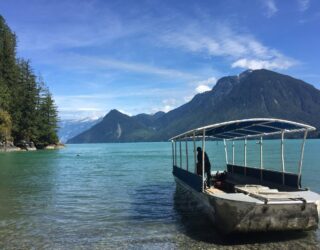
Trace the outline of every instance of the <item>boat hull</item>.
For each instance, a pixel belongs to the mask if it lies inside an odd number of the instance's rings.
[[[318,209],[317,203],[305,203],[299,202],[292,204],[256,204],[256,203],[225,199],[218,196],[196,191],[187,184],[175,176],[176,184],[189,191],[197,201],[201,203],[217,229],[226,234],[237,232],[254,232],[279,231],[302,230],[312,230],[317,228],[319,220]]]

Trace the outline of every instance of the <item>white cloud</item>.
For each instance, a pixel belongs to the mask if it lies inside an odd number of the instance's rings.
[[[287,69],[295,64],[295,62],[290,59],[285,59],[285,58],[268,61],[269,60],[263,60],[249,59],[243,58],[236,61],[231,65],[232,67],[233,68],[237,68],[235,67],[247,69],[252,69],[252,70],[265,68],[266,69]]]
[[[117,69],[130,71],[144,73],[148,74],[161,75],[167,77],[177,78],[191,79],[195,78],[195,76],[191,74],[184,72],[176,70],[163,68],[159,67],[155,67],[147,64],[133,63],[109,59],[103,59],[91,57],[92,58],[86,58],[90,61],[91,61],[97,65],[111,69]]]
[[[196,92],[197,93],[202,93],[208,91],[210,91],[216,82],[218,80],[214,77],[211,77],[207,79],[202,81],[197,82],[197,86],[195,90]]]
[[[123,114],[130,116],[132,116],[132,114],[131,113],[126,111],[122,109],[119,109],[117,110]]]
[[[161,111],[168,112],[178,106],[177,104],[177,100],[173,98],[168,98],[170,99],[165,99],[161,102],[163,103],[163,107],[160,108]]]
[[[298,0],[299,9],[302,13],[303,12],[309,9],[310,5],[310,0]]]
[[[231,67],[252,67],[256,68],[265,67],[268,69],[286,69],[291,67],[297,63],[297,61],[283,54],[277,50],[266,46],[259,41],[253,36],[247,33],[240,33],[235,31],[226,25],[220,24],[218,26],[211,29],[210,36],[208,32],[204,31],[199,28],[192,27],[191,29],[186,28],[183,32],[177,32],[166,34],[163,38],[164,41],[171,46],[178,47],[194,53],[198,53],[214,57],[223,57],[227,60],[231,61]]]
[[[97,72],[97,69],[104,70],[118,70],[124,72],[131,72],[162,76],[163,77],[172,78],[177,79],[177,78],[189,81],[200,78],[194,74],[174,69],[155,66],[145,63],[132,62],[117,60],[111,58],[96,56],[85,56],[69,53],[55,59],[56,60],[50,59],[51,64],[59,65],[61,67],[79,71],[83,70],[84,71],[88,72],[92,71]]]
[[[199,85],[198,87],[197,85],[196,92],[198,93],[202,93],[208,91],[212,90],[211,89],[209,86],[205,85]]]
[[[278,9],[276,5],[274,0],[262,0],[262,2],[264,5],[266,9],[266,11],[265,15],[269,18],[275,15],[278,11]]]
[[[167,112],[185,103],[183,97],[193,92],[193,89],[187,89],[182,90],[178,88],[165,89],[151,88],[146,87],[142,89],[135,86],[128,86],[115,90],[111,90],[107,93],[98,93],[74,95],[59,95],[55,96],[56,103],[58,107],[60,115],[62,119],[80,119],[86,117],[100,117],[105,115],[110,110],[114,108],[119,110],[121,112],[130,116],[142,113],[152,113],[157,112],[160,110]],[[135,102],[136,98],[142,100],[146,98],[150,99],[147,104],[144,102]],[[182,96],[182,98],[176,99],[175,96]]]
[[[190,32],[179,34],[170,34],[163,38],[169,43],[174,46],[178,46],[183,48],[192,52],[196,52],[205,53],[211,56],[240,56],[246,54],[251,47],[247,47],[247,41],[244,37],[238,36],[234,36],[233,32],[230,29],[229,32],[222,34],[216,34],[215,38],[207,35],[200,34],[195,31],[195,33],[188,33]],[[231,34],[227,34],[230,32]]]
[[[166,113],[173,109],[174,107],[169,105],[165,105],[162,109],[161,111],[166,112]]]
[[[217,78],[215,77],[211,77],[207,79],[202,81],[198,81],[197,84],[200,85],[212,85],[212,86],[217,82]]]

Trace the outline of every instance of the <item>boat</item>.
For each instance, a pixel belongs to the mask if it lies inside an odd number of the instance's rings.
[[[193,129],[170,139],[172,143],[172,154],[173,174],[176,184],[189,191],[192,195],[202,206],[214,224],[215,228],[225,234],[236,233],[278,231],[300,231],[313,230],[318,228],[320,209],[320,195],[308,189],[301,186],[303,159],[305,146],[308,133],[316,129],[312,126],[287,120],[266,118],[255,118],[224,122]],[[225,161],[224,169],[211,169],[206,175],[206,145],[215,141],[224,147]],[[302,139],[301,149],[299,143],[299,159],[296,173],[286,171],[285,158],[285,141],[288,136]],[[264,165],[264,146],[265,139],[278,139],[279,143],[280,156],[279,165],[267,169]],[[247,150],[248,143],[253,141],[258,144],[257,158],[259,163],[255,166],[249,165]],[[239,163],[235,161],[235,145],[241,146],[244,160]],[[197,144],[203,145],[200,154],[201,160],[197,162]]]

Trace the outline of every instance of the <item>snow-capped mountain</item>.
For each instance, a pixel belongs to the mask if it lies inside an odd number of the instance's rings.
[[[59,123],[59,128],[58,132],[59,138],[62,143],[64,143],[69,139],[77,135],[90,128],[94,125],[102,120],[102,118],[96,118],[86,117],[88,118],[78,119],[71,119],[61,120]]]

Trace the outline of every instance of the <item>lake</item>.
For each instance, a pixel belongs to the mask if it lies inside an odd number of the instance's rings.
[[[198,249],[214,248],[225,249],[305,249],[320,249],[320,231],[305,232],[235,235],[231,238],[220,235],[212,226],[205,214],[198,207],[183,191],[177,189],[171,172],[172,164],[171,143],[136,143],[68,145],[64,150],[48,151],[0,153],[0,249],[44,248],[63,249]],[[320,173],[320,140],[309,140],[306,147],[302,184],[320,193],[319,177]],[[297,170],[301,140],[286,140],[286,168],[293,171]],[[264,141],[266,149],[264,161],[265,165],[280,169],[279,141]],[[208,153],[214,169],[222,169],[225,161],[222,143],[208,142]],[[259,160],[257,141],[250,141],[248,147],[248,163],[253,164]],[[236,162],[242,162],[243,148],[240,144],[235,146],[237,153]],[[193,155],[189,152],[189,163],[193,161]]]

